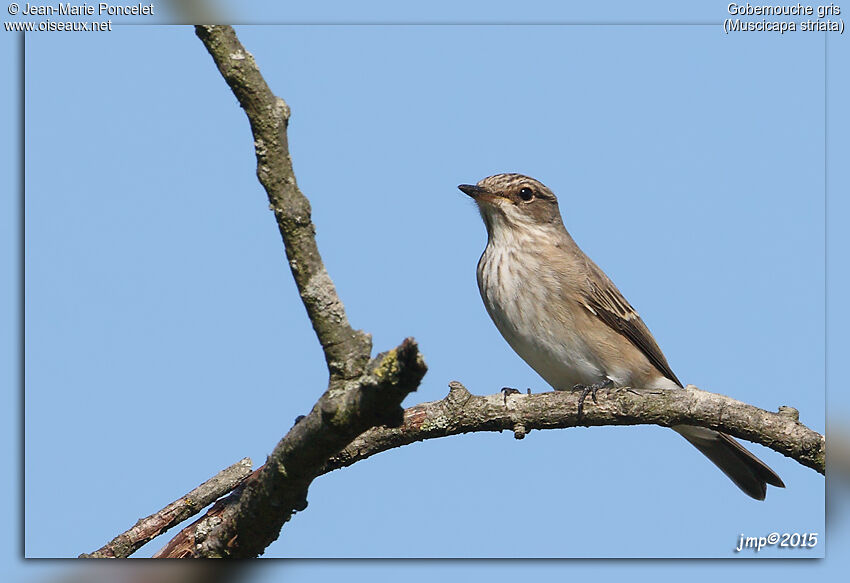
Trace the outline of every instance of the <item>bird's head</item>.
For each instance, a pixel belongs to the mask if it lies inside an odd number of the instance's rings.
[[[474,199],[477,204],[490,236],[497,234],[503,229],[527,231],[543,229],[554,226],[559,228],[562,224],[557,199],[550,189],[537,180],[524,175],[510,173],[490,176],[481,180],[475,185],[458,185],[460,190]]]

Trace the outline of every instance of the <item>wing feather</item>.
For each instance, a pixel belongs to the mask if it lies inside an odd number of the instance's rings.
[[[585,288],[584,306],[614,330],[622,334],[636,346],[662,374],[680,386],[683,386],[671,369],[663,354],[649,330],[638,314],[612,282],[598,267],[589,260],[587,266],[590,271]]]

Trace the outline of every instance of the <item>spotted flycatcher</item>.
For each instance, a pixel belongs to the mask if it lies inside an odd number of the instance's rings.
[[[481,180],[477,185],[460,185],[459,189],[474,199],[486,226],[488,242],[476,268],[479,289],[488,313],[509,345],[556,390],[583,389],[583,395],[604,387],[627,387],[658,389],[677,389],[683,386],[674,373],[646,325],[608,277],[576,244],[563,224],[555,194],[539,181],[520,174],[498,174]],[[744,492],[755,499],[764,500],[768,484],[784,488],[783,482],[770,468],[727,434],[701,427],[682,425],[672,427],[715,464]]]

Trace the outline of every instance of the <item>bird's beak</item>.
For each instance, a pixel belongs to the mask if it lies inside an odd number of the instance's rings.
[[[463,192],[474,199],[478,199],[484,195],[490,193],[486,189],[476,185],[461,184],[457,187]]]

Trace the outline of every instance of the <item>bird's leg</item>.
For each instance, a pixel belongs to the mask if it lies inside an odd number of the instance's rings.
[[[519,394],[520,392],[519,390],[514,388],[508,387],[503,387],[501,390],[504,396],[504,403],[506,406],[507,400],[507,396],[513,394]]]
[[[577,419],[581,419],[583,412],[583,407],[584,401],[588,394],[590,394],[592,399],[595,404],[598,404],[596,393],[600,389],[607,388],[613,385],[615,383],[610,379],[606,378],[591,385],[584,385],[578,384],[573,387],[573,391],[580,391],[577,413]]]

